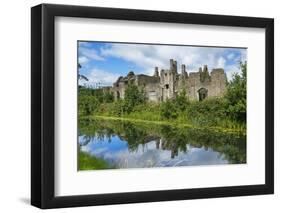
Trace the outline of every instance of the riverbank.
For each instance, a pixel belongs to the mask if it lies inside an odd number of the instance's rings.
[[[79,160],[78,169],[81,170],[89,170],[106,169],[110,169],[112,168],[105,160],[101,159],[82,151],[79,151]]]
[[[236,129],[220,127],[219,126],[215,127],[201,127],[194,125],[171,120],[154,121],[150,120],[139,119],[127,117],[103,116],[105,115],[93,115],[91,116],[81,116],[80,119],[90,118],[93,119],[114,120],[112,121],[124,121],[136,123],[141,123],[159,125],[167,125],[174,126],[180,128],[191,128],[201,130],[207,129],[210,130],[217,132],[230,133],[238,133],[244,135],[246,135],[246,129],[242,128],[236,128]]]

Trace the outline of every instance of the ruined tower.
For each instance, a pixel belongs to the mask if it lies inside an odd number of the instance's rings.
[[[160,74],[158,66],[154,68],[154,74],[150,76],[142,74],[136,75],[131,70],[126,77],[119,77],[117,81],[113,85],[112,90],[114,94],[115,99],[124,98],[125,89],[129,82],[134,83],[140,89],[144,90],[146,94],[149,101],[160,102],[175,98],[179,92],[185,90],[187,97],[191,100],[196,100],[201,101],[207,98],[212,97],[219,97],[223,95],[226,89],[226,83],[227,81],[225,71],[221,68],[217,68],[209,72],[207,65],[204,65],[203,68],[199,68],[198,72],[194,72],[188,73],[184,64],[181,65],[181,71],[182,72],[178,73],[177,65],[177,61],[170,59],[170,65],[168,69],[161,69]]]
[[[176,95],[175,91],[176,89],[178,73],[177,70],[177,61],[170,59],[170,69],[165,70],[161,70],[160,81],[160,87],[161,97],[161,101],[165,101],[168,99],[174,98]]]
[[[159,77],[159,74],[158,67],[155,67],[154,76],[155,77]]]

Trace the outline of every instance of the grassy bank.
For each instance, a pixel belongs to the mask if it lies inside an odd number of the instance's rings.
[[[95,157],[89,154],[82,151],[80,151],[79,154],[79,160],[78,169],[81,170],[86,170],[103,169],[110,169],[111,167],[107,162],[101,159]]]
[[[129,116],[121,117],[108,116],[100,115],[95,115],[91,116],[85,116],[81,117],[81,119],[86,118],[97,119],[95,118],[100,119],[118,121],[126,121],[134,123],[152,124],[157,125],[169,125],[181,128],[187,127],[186,128],[200,129],[204,129],[208,128],[209,130],[222,132],[227,133],[239,133],[245,135],[246,135],[246,129],[244,128],[232,128],[218,127],[220,126],[214,127],[203,127],[192,125],[194,124],[185,123],[179,120],[147,120],[140,118],[133,118]]]

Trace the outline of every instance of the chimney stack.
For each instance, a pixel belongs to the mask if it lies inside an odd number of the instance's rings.
[[[184,74],[186,71],[186,67],[183,63],[181,66],[182,70],[182,74]]]
[[[154,75],[155,77],[159,77],[159,74],[158,67],[155,67]]]
[[[207,65],[204,65],[203,70],[203,72],[207,72],[208,70],[208,69]]]

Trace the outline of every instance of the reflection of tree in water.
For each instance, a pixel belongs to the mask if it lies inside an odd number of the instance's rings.
[[[91,142],[91,141],[93,138],[97,138],[98,140],[103,141],[111,142],[111,138],[114,134],[114,130],[111,128],[106,127],[108,126],[103,126],[97,122],[91,119],[82,119],[84,120],[79,120],[79,126],[78,135],[81,136],[82,136],[82,140],[80,140],[80,146],[84,146]]]
[[[202,148],[206,150],[211,149],[220,153],[221,157],[227,160],[231,163],[246,163],[246,136],[235,134],[216,132],[206,129],[179,128],[171,125],[160,125],[141,123],[135,123],[120,121],[94,120],[82,120],[79,124],[79,135],[84,135],[83,141],[80,145],[86,145],[95,137],[102,141],[108,140],[110,142],[111,137],[115,135],[119,136],[119,138],[128,142],[128,147],[131,152],[137,151],[140,144],[144,147],[148,142],[155,141],[157,149],[167,150],[171,150],[171,158],[175,158],[179,152],[188,152],[188,143],[191,147]]]
[[[189,142],[189,140],[184,133],[184,131],[182,131],[186,129],[181,129],[166,125],[162,125],[161,128],[162,143],[162,147],[161,148],[165,150],[171,150],[171,158],[173,158],[178,155],[179,150],[180,151],[185,152],[187,151],[187,146],[186,146]]]

